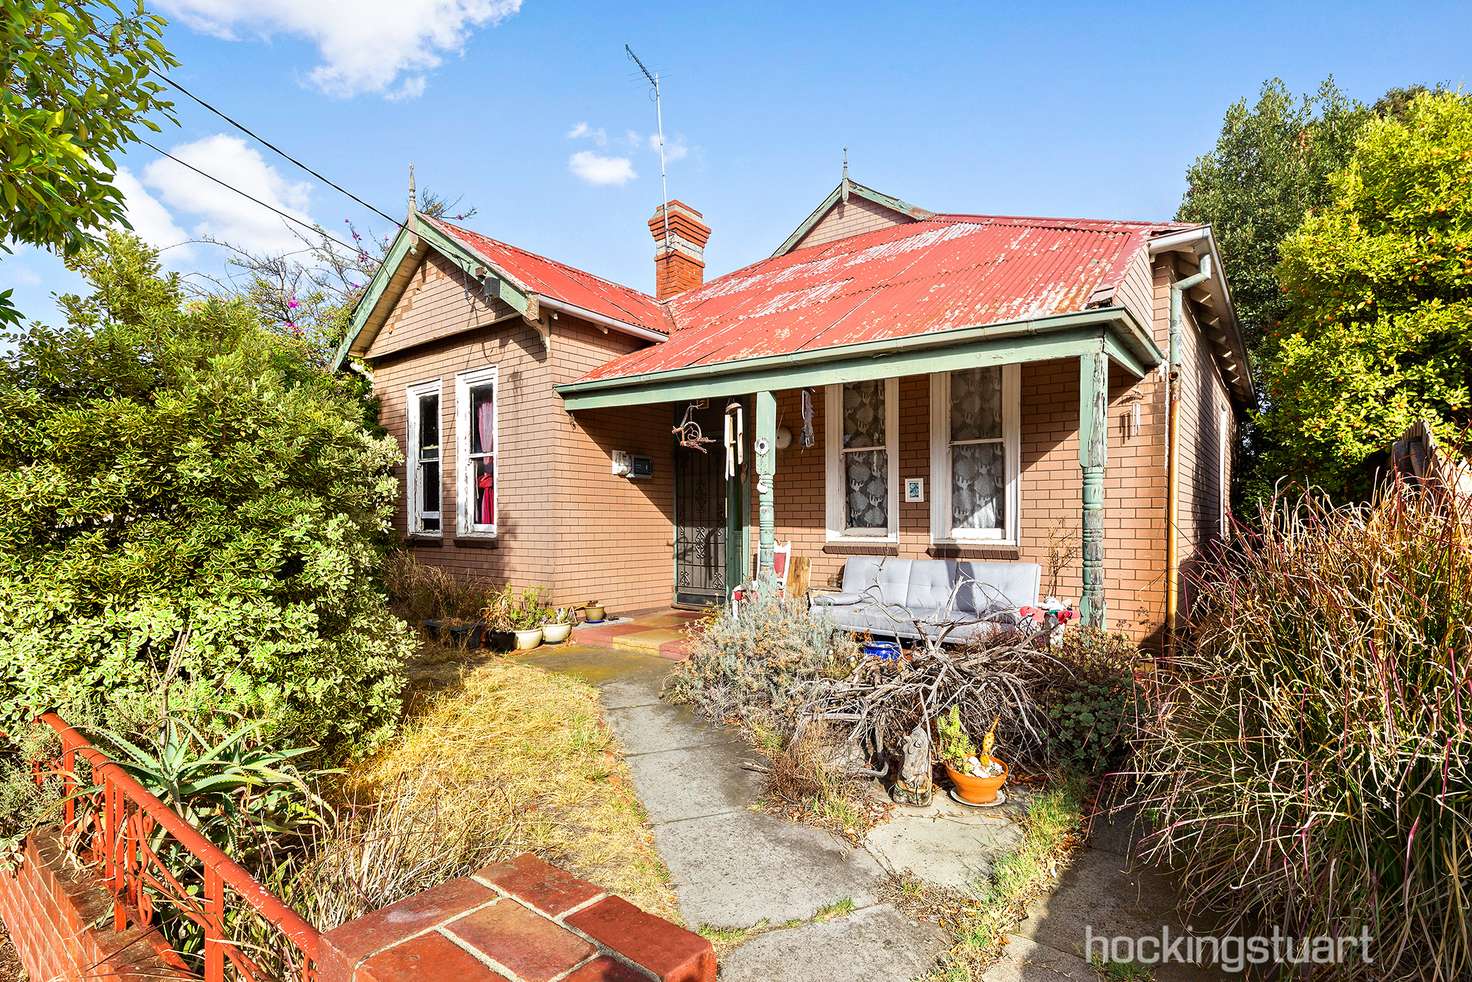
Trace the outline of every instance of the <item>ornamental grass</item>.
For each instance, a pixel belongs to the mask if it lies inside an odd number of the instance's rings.
[[[1148,842],[1149,851],[1180,869],[1188,903],[1197,910],[1219,912],[1227,927],[1250,933],[1278,926],[1286,936],[1308,937],[1371,934],[1373,962],[1341,965],[1336,977],[1454,979],[1472,974],[1472,930],[1468,901],[1472,873],[1472,505],[1440,493],[1397,485],[1366,505],[1333,507],[1317,497],[1275,501],[1264,509],[1256,532],[1242,531],[1236,548],[1200,577],[1193,641],[1181,658],[1161,664],[1140,740],[1140,797],[1160,829]]]

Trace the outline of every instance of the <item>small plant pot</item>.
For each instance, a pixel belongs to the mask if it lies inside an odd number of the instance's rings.
[[[425,619],[422,623],[422,628],[429,639],[437,641],[441,639],[443,623],[440,619]]]
[[[606,617],[606,611],[604,607],[600,605],[598,606],[588,606],[583,609],[585,623],[601,623]]]
[[[539,646],[543,639],[543,629],[539,627],[534,629],[524,630],[518,630],[514,632],[515,640],[515,649],[519,651],[532,650]]]
[[[572,628],[571,623],[550,623],[542,625],[543,641],[548,644],[559,644],[565,642],[570,635]]]
[[[515,637],[513,632],[506,630],[497,630],[487,629],[483,634],[483,643],[486,648],[498,652],[508,652],[514,649]]]
[[[1001,773],[991,777],[976,777],[957,771],[948,764],[944,765],[947,775],[963,800],[973,804],[990,804],[996,800],[997,794],[1008,778],[1010,770],[1006,762],[998,761],[1002,767]]]

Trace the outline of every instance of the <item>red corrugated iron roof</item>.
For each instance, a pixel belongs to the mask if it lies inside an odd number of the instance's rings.
[[[438,219],[429,219],[447,234],[458,240],[535,293],[579,307],[624,323],[668,334],[671,328],[665,306],[651,296],[584,271]]]
[[[938,214],[932,218],[876,230],[774,257],[718,278],[667,303],[675,328],[669,339],[611,361],[584,376],[583,381],[623,377],[1079,311],[1117,286],[1131,257],[1155,234],[1192,226],[1178,224]]]

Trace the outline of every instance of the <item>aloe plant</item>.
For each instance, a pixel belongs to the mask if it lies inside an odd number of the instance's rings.
[[[316,749],[312,747],[269,749],[253,742],[261,724],[246,724],[213,744],[189,723],[172,719],[163,722],[146,747],[113,730],[97,729],[102,748],[119,766],[215,844],[238,859],[238,851],[253,847],[265,836],[293,833],[319,821],[329,807],[312,789],[308,780],[338,772],[313,769],[303,773],[295,762]],[[157,848],[163,834],[160,830],[153,845]]]

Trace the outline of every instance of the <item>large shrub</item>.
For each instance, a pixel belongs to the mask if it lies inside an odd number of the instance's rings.
[[[806,684],[819,677],[843,677],[860,661],[859,648],[849,634],[837,631],[832,619],[820,610],[809,611],[807,598],[768,594],[756,596],[742,606],[738,617],[728,608],[719,608],[690,633],[691,654],[665,681],[664,696],[674,702],[692,703],[707,716],[718,721],[733,720],[789,733],[798,709],[807,695]]]
[[[1262,529],[1205,576],[1193,651],[1163,669],[1142,748],[1142,798],[1157,820],[1156,855],[1180,864],[1191,901],[1230,913],[1240,922],[1279,926],[1289,936],[1372,934],[1374,963],[1343,966],[1343,978],[1462,978],[1472,971],[1472,942],[1467,931],[1472,859],[1472,506],[1397,487],[1371,505],[1334,509],[1314,499],[1282,504],[1262,515]]]
[[[1336,493],[1366,489],[1370,470],[1383,459],[1386,447],[1415,421],[1426,420],[1444,444],[1454,445],[1472,419],[1472,95],[1444,92],[1416,95],[1399,117],[1378,118],[1361,129],[1347,166],[1332,177],[1333,201],[1312,215],[1281,245],[1280,279],[1288,303],[1281,326],[1266,341],[1262,374],[1269,402],[1260,424],[1273,445],[1270,473],[1306,480]]]
[[[62,298],[68,321],[62,328],[31,327],[0,366],[0,730],[11,729],[43,708],[124,731],[165,709],[217,735],[240,724],[230,713],[261,724],[261,738],[281,745],[308,742],[342,749],[370,747],[389,732],[398,709],[410,634],[387,610],[377,574],[394,494],[392,439],[369,434],[355,384],[311,367],[300,342],[265,331],[246,304],[216,299],[188,303],[176,277],[160,275],[156,255],[129,236],[111,235],[106,248],[86,255],[79,266],[94,288],[90,296]]]

